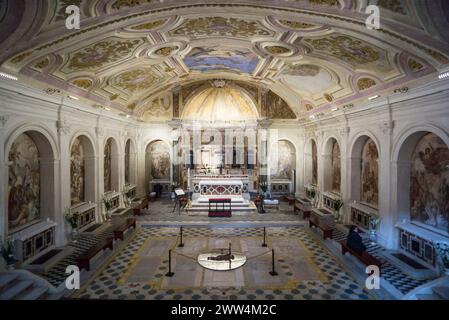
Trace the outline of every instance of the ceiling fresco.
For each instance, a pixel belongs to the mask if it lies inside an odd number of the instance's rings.
[[[19,14],[15,17],[1,15],[0,26],[4,31],[0,38],[0,45],[5,49],[0,51],[0,70],[18,76],[20,80],[45,90],[75,96],[88,105],[101,106],[142,121],[165,121],[181,116],[183,108],[194,93],[201,94],[213,79],[223,79],[236,86],[256,104],[259,117],[279,119],[307,119],[309,115],[366,100],[374,89],[383,94],[391,94],[400,87],[417,85],[449,66],[448,12],[443,0],[427,1],[384,0],[315,0],[273,1],[266,0],[226,1],[208,0],[202,1],[156,0],[5,0],[6,8]],[[368,4],[378,5],[381,10],[381,28],[376,30],[367,29],[365,9]],[[78,30],[68,30],[65,25],[67,5],[77,5],[80,9],[82,27]],[[27,10],[15,11],[24,6]]]

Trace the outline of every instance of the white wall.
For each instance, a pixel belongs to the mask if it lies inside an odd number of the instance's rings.
[[[418,131],[430,131],[436,133],[445,141],[449,142],[449,81],[439,81],[407,93],[390,97],[389,101],[380,99],[352,109],[337,111],[326,117],[292,125],[275,121],[270,128],[277,130],[277,139],[290,141],[296,148],[297,193],[302,190],[311,169],[306,147],[311,138],[316,139],[318,155],[318,184],[321,192],[325,176],[325,144],[330,138],[334,138],[339,142],[341,153],[341,195],[345,204],[346,222],[349,216],[348,204],[355,195],[351,194],[351,186],[360,184],[354,178],[353,170],[360,170],[355,161],[351,161],[352,150],[355,142],[360,136],[369,135],[379,147],[379,211],[383,219],[379,234],[380,243],[391,248],[396,247],[398,235],[394,225],[398,220],[398,201],[404,194],[398,194],[399,189],[397,179],[402,169],[398,159],[399,150],[407,137]],[[58,95],[48,95],[43,91],[26,87],[14,82],[0,80],[0,147],[0,194],[2,195],[0,209],[0,236],[5,237],[7,230],[7,199],[8,169],[5,161],[8,157],[7,148],[18,133],[32,129],[40,132],[47,137],[55,155],[54,190],[54,199],[50,199],[53,205],[55,219],[59,226],[57,230],[57,243],[62,244],[66,241],[69,231],[63,217],[64,208],[70,206],[70,146],[74,138],[81,134],[88,136],[94,146],[95,200],[102,209],[101,199],[103,192],[103,151],[106,140],[111,136],[117,143],[118,169],[116,173],[119,187],[124,185],[124,153],[126,141],[132,139],[135,150],[135,156],[131,157],[137,170],[131,173],[131,181],[136,183],[138,196],[144,195],[146,190],[145,171],[145,151],[148,144],[155,140],[162,140],[172,146],[172,128],[167,124],[144,124],[81,104]]]

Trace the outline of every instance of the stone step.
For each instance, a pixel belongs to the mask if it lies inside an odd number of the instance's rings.
[[[0,296],[0,300],[11,300],[13,299],[22,293],[26,290],[31,286],[33,285],[33,281],[29,281],[25,280],[26,281],[19,281],[13,286],[3,292]]]
[[[43,287],[35,287],[33,288],[24,294],[19,297],[18,296],[18,300],[37,300],[44,296],[47,293],[48,289],[49,288]]]
[[[18,278],[18,274],[10,273],[1,273],[0,276],[0,291],[5,288]]]
[[[443,300],[449,300],[449,287],[447,286],[438,286],[432,288],[433,293],[439,297]]]

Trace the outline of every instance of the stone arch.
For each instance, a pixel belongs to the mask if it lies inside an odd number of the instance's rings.
[[[329,137],[323,145],[322,154],[323,159],[322,163],[323,177],[323,191],[330,191],[338,193],[341,193],[341,145],[335,137]]]
[[[120,191],[119,180],[119,146],[117,140],[113,137],[109,137],[105,139],[103,156],[104,158],[103,166],[104,166],[103,176],[104,182],[104,192],[113,191]]]
[[[169,191],[169,186],[171,181],[172,167],[172,162],[171,145],[166,141],[162,139],[153,139],[147,143],[145,150],[145,172],[146,188],[147,192],[151,192],[155,189],[152,187],[156,184],[162,185],[164,191]]]

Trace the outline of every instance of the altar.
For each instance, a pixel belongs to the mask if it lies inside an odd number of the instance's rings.
[[[187,211],[189,214],[200,213],[207,213],[210,199],[216,199],[227,198],[231,200],[231,209],[234,214],[243,213],[251,213],[256,211],[256,207],[252,201],[250,201],[250,196],[248,188],[248,183],[249,177],[246,175],[193,175],[191,182],[193,186],[192,201],[187,207]]]

